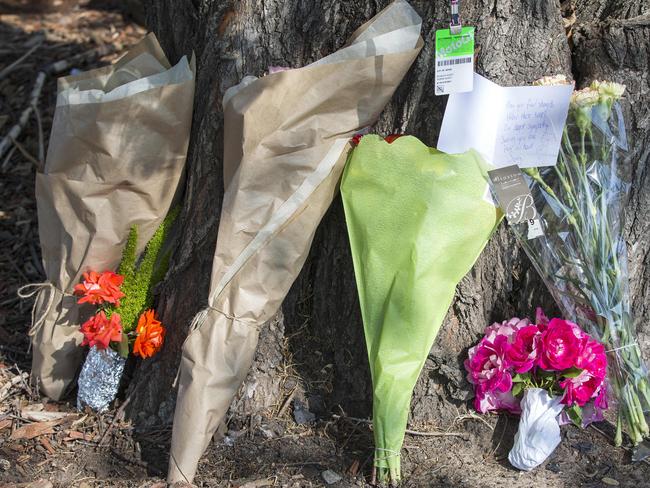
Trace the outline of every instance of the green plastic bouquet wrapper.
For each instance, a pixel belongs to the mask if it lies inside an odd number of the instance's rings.
[[[489,167],[475,151],[454,155],[446,154],[428,147],[414,137],[406,136],[389,143],[377,136],[369,135],[363,137],[350,156],[342,178],[341,189],[352,252],[373,384],[373,421],[375,444],[375,467],[380,481],[400,481],[400,452],[404,437],[413,389],[442,322],[452,301],[457,284],[474,264],[502,217],[500,211],[484,199]]]

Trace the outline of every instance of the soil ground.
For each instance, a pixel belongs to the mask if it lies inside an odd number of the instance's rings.
[[[31,303],[17,299],[16,290],[21,284],[43,281],[33,187],[35,172],[42,167],[56,96],[56,77],[50,74],[47,78],[38,105],[7,154],[0,158],[0,375],[0,487],[134,487],[163,487],[171,432],[168,426],[138,432],[123,416],[120,399],[108,413],[77,412],[73,401],[57,403],[41,399],[26,380],[31,360],[27,335]],[[477,416],[463,406],[451,425],[412,425],[405,441],[402,463],[406,487],[510,488],[545,487],[650,487],[650,466],[646,463],[631,463],[629,449],[612,447],[612,426],[605,422],[583,431],[572,426],[562,427],[562,443],[545,464],[531,473],[521,473],[510,467],[506,459],[517,427],[517,418],[505,416]],[[365,486],[371,479],[372,435],[368,421],[338,415],[322,418],[307,424],[297,424],[285,402],[260,414],[257,419],[231,419],[225,439],[213,443],[200,463],[197,486],[250,488],[268,486],[297,487],[328,486],[323,473],[329,470],[342,479],[329,485],[335,487]],[[111,62],[145,33],[144,29],[125,17],[118,7],[123,3],[94,1],[64,13],[12,14],[0,16],[0,141],[28,105],[37,72],[60,60],[71,61],[60,76],[74,69],[87,70]],[[8,73],[2,69],[21,59]]]

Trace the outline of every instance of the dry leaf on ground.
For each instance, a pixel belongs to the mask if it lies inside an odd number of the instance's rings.
[[[21,412],[21,417],[32,421],[39,422],[57,420],[62,420],[77,414],[66,412],[44,411],[33,410],[31,409],[22,409]]]
[[[24,425],[13,432],[9,438],[10,440],[27,439],[32,439],[39,436],[47,434],[53,434],[55,426],[61,423],[63,419],[54,420],[41,422],[37,422]]]
[[[87,434],[77,431],[69,430],[71,431],[67,431],[67,437],[63,440],[65,441],[74,440],[78,440],[91,441],[96,437],[92,434]]]

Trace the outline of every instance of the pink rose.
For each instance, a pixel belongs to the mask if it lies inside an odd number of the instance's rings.
[[[527,319],[520,319],[515,317],[507,321],[503,321],[502,323],[494,323],[486,328],[484,337],[492,343],[497,336],[506,336],[511,343],[514,335],[519,329],[530,325],[530,321]]]
[[[607,359],[604,346],[587,335],[582,338],[581,345],[581,349],[575,361],[575,367],[583,370],[576,378],[567,378],[560,382],[560,386],[565,390],[565,397],[562,402],[568,405],[576,404],[582,407],[592,399],[595,399],[594,404],[597,409],[605,410],[608,406],[605,380],[607,373]]]
[[[542,333],[540,340],[541,351],[538,364],[543,369],[551,371],[561,371],[573,367],[582,347],[582,339],[584,334],[577,325],[565,320],[555,318],[550,320],[546,329]]]
[[[560,386],[565,390],[565,396],[562,402],[568,405],[576,404],[582,407],[593,398],[595,408],[603,410],[607,408],[607,396],[605,380],[607,373],[607,359],[604,346],[590,337],[586,335],[582,339],[581,349],[575,361],[575,367],[583,370],[576,378],[567,378],[560,382]]]
[[[581,369],[588,370],[591,375],[600,378],[605,378],[607,371],[607,359],[604,345],[592,339],[588,336],[583,337],[581,351],[576,359],[575,364],[576,367]]]
[[[564,389],[565,393],[561,403],[569,406],[576,404],[581,407],[583,406],[598,394],[600,388],[603,382],[602,378],[598,378],[591,375],[588,370],[583,370],[577,377],[565,379],[559,383],[560,387]]]
[[[529,371],[535,366],[539,353],[539,349],[538,345],[541,337],[541,333],[536,325],[529,325],[518,330],[515,335],[513,343],[507,352],[506,357],[516,373],[524,373]]]
[[[509,346],[508,340],[506,336],[501,335],[495,337],[494,342],[488,340],[484,337],[478,345],[470,349],[468,358],[465,362],[465,366],[468,372],[468,381],[476,385],[476,389],[482,392],[493,392],[495,391],[506,392],[512,389],[512,377],[509,370],[509,365],[506,358],[506,353]]]
[[[474,406],[477,411],[481,413],[486,413],[490,411],[504,410],[514,414],[518,414],[521,413],[520,400],[513,396],[511,391],[504,392],[496,391],[477,391],[474,401]]]

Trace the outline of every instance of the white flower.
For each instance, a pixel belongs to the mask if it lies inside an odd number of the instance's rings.
[[[574,91],[571,96],[570,107],[578,127],[582,132],[588,131],[591,124],[592,113],[592,109],[600,103],[601,99],[599,92],[591,87],[587,87],[580,90]]]
[[[625,85],[620,84],[615,82],[597,81],[592,81],[591,88],[597,91],[602,97],[612,99],[617,99],[621,98],[624,93],[626,88]]]
[[[546,86],[567,84],[571,84],[573,82],[568,81],[567,77],[562,74],[557,74],[559,75],[545,76],[533,82],[533,86]]]
[[[571,104],[572,108],[576,109],[587,108],[591,107],[597,104],[600,100],[600,96],[599,91],[591,87],[588,87],[581,90],[573,91],[571,98]]]

